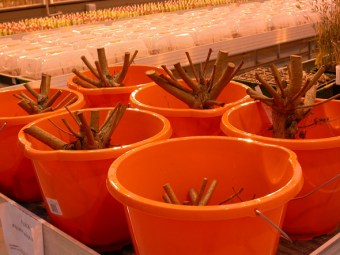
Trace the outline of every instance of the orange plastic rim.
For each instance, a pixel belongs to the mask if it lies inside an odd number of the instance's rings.
[[[275,144],[286,147],[292,150],[306,150],[325,149],[332,148],[335,146],[339,146],[340,142],[340,136],[335,136],[326,138],[308,139],[282,139],[263,136],[253,133],[247,132],[236,127],[230,120],[232,118],[237,115],[242,109],[247,108],[252,108],[256,110],[262,108],[262,103],[257,101],[247,102],[233,107],[229,109],[222,115],[221,124],[221,130],[227,135],[252,139],[266,143],[270,143]],[[335,109],[340,109],[340,101],[335,100],[325,104],[334,104],[334,111],[339,112]],[[242,116],[240,117],[246,119],[254,116],[246,116]],[[339,126],[334,128],[339,130]],[[317,107],[323,107],[322,105]]]
[[[228,137],[208,136],[185,137],[156,142],[133,149],[123,155],[113,162],[109,170],[107,186],[112,196],[125,205],[142,211],[151,214],[157,215],[161,217],[173,218],[185,220],[214,220],[238,218],[245,216],[256,216],[255,209],[266,211],[277,208],[278,204],[285,204],[299,192],[303,183],[302,171],[294,152],[285,148],[279,146],[266,144],[259,142],[245,139]],[[202,142],[211,144],[212,146],[218,144],[222,148],[225,143],[235,144],[243,143],[258,147],[259,150],[264,147],[271,148],[279,153],[285,154],[289,163],[293,166],[293,173],[287,183],[279,189],[265,196],[256,199],[238,203],[226,205],[197,206],[175,205],[166,203],[146,198],[132,192],[125,187],[120,181],[119,176],[120,166],[125,161],[132,160],[139,155],[148,154],[150,150],[157,151],[161,151],[163,147],[172,146],[177,149],[177,154],[183,151],[182,146],[187,147],[186,144],[192,144],[193,151]],[[254,154],[249,157],[254,157]]]
[[[31,159],[44,160],[42,159],[51,160],[80,161],[84,161],[84,153],[86,153],[86,160],[99,160],[104,159],[115,158],[135,147],[145,143],[154,141],[160,139],[166,139],[170,137],[172,131],[171,126],[168,120],[164,117],[158,114],[152,112],[131,108],[129,108],[125,111],[133,113],[138,113],[142,115],[146,115],[158,121],[162,128],[158,133],[150,137],[146,140],[139,141],[135,143],[112,147],[113,148],[90,150],[76,150],[72,151],[68,150],[38,150],[32,147],[30,142],[26,139],[26,135],[23,131],[23,129],[33,126],[51,119],[51,117],[40,118],[39,120],[30,123],[22,128],[19,132],[18,136],[20,144],[23,148],[26,156]],[[53,119],[60,119],[68,113],[61,113],[53,116]],[[111,109],[107,107],[108,108],[96,108],[98,111]],[[79,111],[90,111],[93,109],[83,109]]]
[[[0,100],[2,108],[0,115],[0,126],[4,121],[8,125],[24,125],[37,119],[42,118],[49,115],[67,111],[63,108],[58,109],[52,112],[41,113],[32,115],[30,115],[20,108],[17,104],[20,100],[14,97],[13,98],[13,94],[17,94],[23,92],[28,95],[29,94],[24,92],[28,91],[24,88],[19,88],[17,89],[11,89],[0,91]],[[82,108],[85,104],[84,96],[80,93],[76,91],[72,90],[68,88],[51,88],[49,93],[53,93],[60,90],[64,93],[70,93],[77,97],[77,101],[68,107],[71,110],[78,109]]]
[[[196,117],[205,118],[221,116],[226,110],[234,105],[240,104],[249,101],[250,97],[246,93],[247,86],[237,82],[232,81],[228,86],[234,86],[244,90],[244,96],[233,102],[228,102],[222,107],[218,107],[211,109],[206,109],[202,110],[198,109],[191,109],[187,107],[184,103],[180,106],[168,108],[169,107],[162,107],[155,105],[148,104],[138,99],[138,95],[150,91],[162,90],[158,85],[152,82],[142,87],[137,89],[131,93],[130,98],[130,104],[134,107],[147,110],[153,111],[163,115],[167,117]]]
[[[75,75],[68,78],[67,82],[67,86],[72,89],[76,90],[86,95],[90,95],[117,94],[125,94],[133,92],[134,90],[143,86],[152,81],[146,76],[145,71],[153,69],[160,73],[164,73],[164,69],[153,66],[141,65],[130,65],[127,76],[125,79],[129,79],[128,75],[133,77],[133,81],[127,82],[124,86],[118,87],[93,88],[86,88],[79,85],[73,82]],[[112,66],[108,69],[113,73],[119,71],[123,66]],[[90,76],[92,75],[90,71],[83,71],[82,73],[86,75]]]

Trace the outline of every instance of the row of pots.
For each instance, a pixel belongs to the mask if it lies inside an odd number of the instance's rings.
[[[8,193],[17,200],[38,200],[41,191],[52,224],[84,243],[100,251],[119,248],[132,241],[138,254],[224,254],[228,252],[239,254],[275,254],[280,233],[259,215],[264,215],[294,238],[308,238],[333,231],[340,220],[339,187],[339,164],[336,160],[339,150],[339,123],[336,119],[338,100],[318,107],[313,118],[325,115],[334,120],[314,127],[305,140],[286,140],[267,138],[257,134],[267,129],[258,121],[258,117],[266,118],[265,112],[259,102],[251,102],[245,91],[247,87],[234,81],[227,85],[219,100],[227,103],[224,107],[208,110],[197,110],[189,109],[176,99],[153,84],[133,86],[126,81],[125,96],[118,101],[131,103],[112,139],[125,146],[99,150],[83,151],[53,151],[23,132],[23,126],[36,125],[67,141],[70,137],[50,124],[61,122],[61,118],[71,118],[63,109],[50,116],[38,116],[12,124],[11,120],[23,114],[13,103],[2,110],[4,115],[13,110],[12,115],[0,118],[5,125],[0,132],[2,163],[16,155],[16,162],[25,161],[22,166],[1,167],[2,176],[12,172],[6,185],[16,187],[19,179],[23,179],[22,197],[4,189],[1,182],[1,192]],[[245,199],[255,194],[257,198],[232,204],[202,207],[178,205],[171,205],[161,202],[162,184],[169,182],[183,199],[190,186],[197,187],[203,177],[218,178],[220,190],[216,192],[213,205],[227,197],[231,188],[243,188]],[[69,80],[70,91],[78,96],[78,101],[71,110],[82,109],[87,114],[91,108],[99,108],[102,116],[116,103],[113,98],[108,99],[108,105],[99,98],[108,96],[99,91],[92,91],[77,87]],[[324,183],[328,184],[311,194],[307,194]],[[13,90],[0,94],[14,94]],[[16,147],[18,135],[20,150]],[[230,138],[233,136],[253,139]],[[30,169],[31,159],[34,166]]]

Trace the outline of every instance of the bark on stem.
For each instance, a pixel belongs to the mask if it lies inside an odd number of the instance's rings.
[[[105,122],[100,130],[100,137],[102,145],[108,148],[110,144],[110,140],[113,133],[117,127],[120,121],[123,116],[126,109],[127,109],[127,105],[125,105],[117,104],[112,112],[109,113],[109,118]]]
[[[209,201],[212,196],[213,193],[215,189],[217,184],[217,180],[213,180],[210,185],[205,195],[199,203],[199,205],[206,205]]]
[[[180,204],[179,201],[170,185],[170,184],[167,183],[163,185],[163,188],[170,199],[171,203],[176,204]]]
[[[217,55],[216,62],[215,60],[216,70],[215,74],[216,80],[217,80],[221,78],[224,73],[225,69],[228,65],[229,63],[228,59],[229,53],[226,51],[219,51]]]
[[[28,92],[32,95],[37,99],[39,99],[39,93],[36,92],[29,84],[30,83],[25,83],[24,86]]]
[[[99,79],[99,75],[97,71],[91,64],[87,59],[85,56],[82,56],[81,58],[84,63],[93,75],[98,79]]]
[[[24,132],[39,140],[47,145],[53,149],[58,150],[62,150],[66,148],[68,144],[56,137],[52,135],[44,130],[40,128],[35,126],[31,126],[31,127],[25,129]]]
[[[116,81],[115,82],[119,84],[121,84],[123,81],[128,71],[128,69],[130,65],[130,53],[128,52],[126,52],[124,56],[124,60],[122,68],[118,74],[117,75]]]
[[[74,82],[79,84],[84,87],[89,88],[96,88],[100,86],[99,83],[99,81],[91,78],[85,75],[81,72],[76,69],[72,69],[72,71],[77,77],[74,78]],[[77,78],[78,77],[80,78]]]
[[[215,84],[213,84],[211,90],[210,95],[210,99],[215,100],[216,100],[218,96],[222,91],[227,84],[229,83],[232,78],[232,75],[235,68],[235,64],[229,62],[226,69],[225,68],[224,72],[221,77],[217,80]],[[218,77],[217,74],[216,77]]]
[[[87,139],[87,143],[89,146],[89,148],[95,147],[96,144],[93,133],[92,133],[91,129],[86,120],[82,112],[77,112],[76,115],[80,121],[81,123],[81,128],[85,135]]]
[[[193,81],[191,77],[189,77],[182,67],[180,63],[176,63],[174,66],[178,74],[183,80],[192,90],[194,94],[198,94],[197,93],[199,90],[200,89],[197,83]]]
[[[47,99],[50,89],[51,76],[47,74],[42,74],[42,77],[40,87],[40,93],[43,97],[42,101],[43,99],[44,101],[46,97]],[[39,102],[39,99],[38,100]]]
[[[189,93],[184,92],[183,90],[173,86],[169,85],[169,83],[160,76],[157,72],[153,70],[150,70],[146,72],[146,75],[149,77],[156,83],[161,87],[177,98],[181,100],[189,106],[189,107],[194,104],[195,100],[195,97]]]
[[[200,81],[199,77],[194,66],[191,58],[189,53],[187,52],[185,52],[186,55],[189,62],[189,65],[192,72],[195,78],[197,83],[201,82]]]

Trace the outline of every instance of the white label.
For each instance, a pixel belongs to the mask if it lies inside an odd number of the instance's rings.
[[[38,219],[34,218],[22,209],[19,207],[8,202],[0,204],[0,218],[3,231],[4,241],[9,255],[44,255],[43,246],[42,223]]]
[[[62,212],[58,202],[56,199],[46,198],[47,202],[49,206],[50,212],[51,210],[51,213],[58,215],[62,215]]]

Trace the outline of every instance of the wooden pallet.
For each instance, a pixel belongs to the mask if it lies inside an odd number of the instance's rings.
[[[11,200],[2,194],[0,192],[0,206],[5,203],[42,224],[43,247],[44,255],[98,255],[100,254],[81,243],[76,240],[52,225],[48,221],[48,216],[43,203],[25,203],[19,204]],[[292,243],[284,239],[281,239],[278,248],[277,255],[307,255],[312,253],[314,255],[331,255],[340,254],[340,234],[338,229],[335,233],[329,235],[325,235],[306,241],[299,240]],[[121,250],[109,252],[101,253],[101,255],[135,255],[132,245],[128,245]],[[0,218],[0,254],[4,255],[8,254],[5,247],[3,232],[1,225],[1,216]]]
[[[71,237],[55,227],[34,213],[30,211],[24,207],[11,200],[7,197],[0,193],[0,206],[6,205],[6,207],[23,216],[29,218],[42,226],[42,238],[43,252],[41,255],[93,255],[100,255],[98,253],[81,243]],[[3,223],[0,217],[0,255],[7,255],[8,253],[5,246],[4,235],[7,234],[3,231],[4,222]],[[17,218],[17,226],[22,225],[21,219]],[[25,249],[29,247],[23,247]]]

